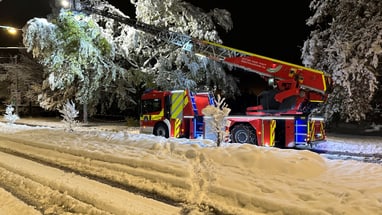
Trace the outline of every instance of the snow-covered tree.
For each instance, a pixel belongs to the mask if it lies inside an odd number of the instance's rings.
[[[227,141],[228,142],[229,133],[226,129],[227,122],[226,118],[229,114],[231,110],[225,102],[225,98],[221,98],[221,97],[218,93],[217,100],[215,100],[215,105],[209,105],[202,110],[202,113],[206,116],[211,118],[206,121],[210,124],[211,131],[212,130],[216,135],[216,142],[217,146],[220,146],[223,141]]]
[[[149,79],[145,84],[153,85],[163,89],[183,89],[187,88],[196,91],[207,88],[212,89],[217,88],[228,95],[233,95],[237,90],[237,80],[231,76],[226,74],[223,65],[207,59],[196,56],[193,52],[186,51],[179,47],[161,40],[153,35],[143,31],[137,30],[132,27],[115,20],[92,14],[92,16],[103,28],[104,33],[110,37],[115,43],[117,58],[124,60],[136,71],[138,70],[146,74]],[[220,9],[215,9],[207,13],[196,7],[182,0],[166,0],[162,1],[144,0],[131,0],[136,9],[136,19],[140,22],[145,23],[159,29],[168,30],[200,39],[221,43],[216,26],[219,24],[221,28],[227,31],[232,30],[232,21],[228,11]],[[111,13],[123,15],[123,13],[117,9],[103,1],[93,0],[92,3],[95,7]],[[152,80],[155,83],[147,83]]]
[[[87,113],[85,107],[89,107],[91,112],[94,112],[95,108],[98,104],[104,92],[116,95],[115,87],[117,89],[116,80],[124,80],[122,86],[128,86],[128,82],[126,79],[126,70],[114,63],[114,46],[103,35],[98,25],[88,16],[82,13],[78,13],[67,10],[61,10],[59,16],[51,22],[45,19],[37,18],[28,21],[26,26],[23,40],[24,44],[47,70],[47,77],[43,85],[44,92],[40,96],[40,105],[48,109],[55,109],[69,98],[73,97],[82,104],[84,105],[84,117]]]
[[[80,111],[76,110],[75,103],[71,100],[67,100],[67,102],[63,105],[61,109],[59,109],[57,110],[61,113],[61,117],[63,117],[63,120],[62,120],[65,124],[66,125],[65,130],[69,132],[73,132],[74,131],[74,127],[78,124],[78,121],[76,119],[78,116]]]
[[[96,108],[106,109],[114,103],[122,110],[135,103],[132,94],[139,92],[144,88],[156,87],[162,89],[182,89],[189,88],[194,90],[205,89],[219,89],[225,96],[232,95],[237,91],[236,79],[226,74],[222,64],[195,55],[178,47],[165,42],[146,32],[141,31],[123,23],[100,15],[55,9],[55,13],[48,19],[35,18],[29,21],[24,28],[24,44],[39,62],[47,68],[46,78],[42,86],[43,93],[39,97],[40,105],[48,109],[54,110],[62,104],[69,98],[74,98],[83,105],[87,104],[91,110]],[[185,1],[177,0],[154,1],[150,0],[131,0],[132,6],[136,8],[136,19],[144,23],[197,38],[221,43],[216,27],[218,23],[222,29],[229,31],[232,27],[232,21],[228,11],[220,9],[215,9],[207,13]],[[127,16],[106,1],[100,0],[88,0],[86,4],[98,9],[122,16]]]
[[[324,71],[329,73],[333,81],[333,85],[324,109],[327,118],[331,119],[335,116],[339,116],[340,120],[353,121],[360,121],[365,119],[368,113],[372,110],[371,103],[377,97],[381,98],[381,95],[377,95],[379,85],[378,80],[382,67],[381,61],[382,57],[382,1],[378,0],[311,0],[310,7],[314,13],[307,21],[307,24],[314,29],[310,34],[310,38],[305,41],[303,49],[302,57],[304,65]]]
[[[214,61],[199,57],[178,47],[175,51],[173,46],[169,44],[164,44],[159,47],[160,43],[156,42],[153,48],[154,50],[160,47],[157,60],[152,70],[156,75],[156,83],[165,89],[188,88],[194,90],[212,90],[217,87],[227,96],[237,91],[237,87],[235,79],[225,73],[222,65]],[[218,43],[222,43],[217,30],[217,24],[227,31],[231,30],[233,26],[229,11],[222,9],[214,9],[208,12],[205,12],[189,3],[181,0],[166,0],[162,1],[144,0],[132,0],[131,2],[136,6],[136,17],[139,21],[175,32],[191,36],[195,38],[202,39]],[[147,37],[146,44],[152,44],[153,38]],[[200,89],[205,87],[209,89]]]

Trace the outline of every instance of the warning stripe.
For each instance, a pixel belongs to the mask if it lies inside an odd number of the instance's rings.
[[[171,97],[171,119],[169,120],[173,121],[174,125],[173,126],[173,137],[179,137],[181,132],[182,121],[183,115],[183,110],[184,108],[188,103],[187,91],[182,91],[184,92],[173,92],[172,96]]]
[[[309,134],[311,139],[309,140],[311,141],[315,141],[316,139],[316,132],[319,132],[321,136],[321,138],[324,137],[324,130],[323,128],[324,126],[322,121],[320,121],[320,126],[319,131],[316,131],[316,125],[315,127],[316,122],[317,121],[313,120],[307,125],[309,125],[308,128],[308,134]]]
[[[175,119],[174,133],[173,136],[177,138],[180,137],[180,133],[181,121],[180,119]]]
[[[270,140],[269,146],[272,146],[272,148],[275,144],[275,132],[276,124],[276,120],[271,120],[270,127],[270,137],[269,142]]]
[[[185,91],[181,93],[177,93],[179,92],[172,94],[172,98],[171,96],[172,101],[171,114],[171,118],[173,119],[178,118],[176,119],[181,119],[182,117],[183,110],[184,106],[188,103],[188,101],[187,97],[185,97],[186,92]]]
[[[323,138],[325,136],[324,129],[324,125],[322,120],[320,123],[320,133]]]
[[[315,126],[315,121],[313,120],[310,122],[312,123],[308,123],[308,125],[311,124],[308,127],[308,133],[311,139],[310,140],[310,141],[314,141],[315,139],[315,134],[314,136],[315,132],[315,128],[314,124]]]

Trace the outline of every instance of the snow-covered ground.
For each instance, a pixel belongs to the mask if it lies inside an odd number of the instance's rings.
[[[367,163],[354,160],[333,160],[307,150],[296,150],[258,147],[246,144],[231,144],[217,147],[209,140],[167,139],[150,135],[139,134],[136,129],[125,126],[108,124],[83,126],[70,133],[64,131],[62,123],[58,121],[44,122],[32,119],[22,119],[17,122],[38,125],[37,126],[0,124],[0,213],[11,214],[49,214],[65,213],[112,214],[206,214],[211,210],[227,214],[373,214],[382,214],[382,165],[377,163]],[[335,151],[345,151],[357,153],[378,154],[382,153],[382,137],[338,136],[328,136],[328,141],[317,145],[317,149]],[[158,203],[149,198],[133,195],[125,190],[92,180],[94,176],[106,179],[127,187],[134,187],[141,191],[151,192],[175,202],[182,202],[175,205]],[[70,169],[69,173],[61,169]],[[88,178],[82,175],[93,176]]]

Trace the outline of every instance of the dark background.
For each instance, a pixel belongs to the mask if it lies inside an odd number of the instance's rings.
[[[228,33],[220,32],[224,45],[237,49],[297,64],[301,64],[301,47],[309,35],[308,28],[305,24],[306,19],[310,16],[309,5],[310,0],[292,1],[254,1],[250,3],[246,0],[225,1],[221,0],[188,0],[191,4],[203,8],[206,12],[213,8],[227,9],[231,13],[234,25],[233,30]],[[11,26],[22,28],[29,19],[36,17],[45,18],[51,11],[49,4],[52,0],[0,0],[0,25]],[[3,30],[0,30],[0,46],[22,46],[21,41],[21,35],[17,37],[9,35]],[[109,2],[132,17],[134,9],[129,0],[110,0]]]

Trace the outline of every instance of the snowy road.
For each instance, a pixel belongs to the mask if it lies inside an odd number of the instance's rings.
[[[1,137],[0,148],[0,186],[25,203],[24,214],[61,214],[66,213],[97,214],[144,214],[148,211],[152,214],[180,214],[182,208],[174,202],[151,198],[159,196],[152,195],[150,199],[143,190],[129,188],[129,183],[121,182],[121,171],[130,172],[131,166],[110,162],[105,162],[88,158],[80,157],[69,151],[58,151],[53,147],[49,147],[24,140],[20,140],[7,137]],[[146,208],[144,212],[140,211],[140,208]],[[152,208],[147,211],[147,207]],[[114,195],[107,195],[110,193]]]
[[[355,160],[363,162],[374,163],[381,163],[382,165],[382,154],[380,153],[367,154],[361,153],[344,152],[336,151],[327,151],[313,150],[311,151],[316,152],[325,157],[329,159],[338,160]]]
[[[354,160],[363,162],[374,163],[382,163],[382,136],[369,136],[353,135],[349,135],[329,134],[326,141],[313,146],[311,151],[316,152],[325,157],[329,159],[344,160]]]

